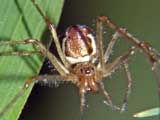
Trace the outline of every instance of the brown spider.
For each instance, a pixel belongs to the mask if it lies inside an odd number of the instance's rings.
[[[58,81],[66,81],[71,82],[76,85],[79,89],[80,97],[80,110],[83,111],[85,104],[85,94],[90,91],[94,93],[100,90],[102,91],[107,101],[107,104],[114,109],[119,109],[122,113],[125,109],[128,97],[131,91],[132,81],[131,74],[128,68],[128,57],[133,54],[136,49],[141,51],[148,58],[151,63],[153,67],[152,69],[154,72],[158,82],[159,87],[160,85],[160,77],[157,70],[157,66],[159,59],[158,55],[152,48],[149,44],[139,40],[131,35],[126,29],[119,27],[111,22],[108,17],[104,16],[97,17],[97,27],[96,36],[94,37],[89,27],[82,25],[77,25],[71,26],[66,30],[62,45],[62,50],[61,48],[54,25],[51,22],[47,16],[45,16],[37,4],[32,0],[33,3],[41,15],[45,20],[48,27],[51,32],[59,56],[61,61],[56,58],[54,54],[47,50],[45,46],[40,42],[34,39],[29,39],[22,41],[6,42],[0,41],[0,45],[32,44],[38,47],[39,51],[34,52],[39,53],[43,56],[48,58],[58,72],[60,74],[54,75],[41,75],[28,79],[21,90],[17,94],[9,104],[0,112],[1,117],[13,104],[23,93],[32,83],[36,83],[41,81],[47,83]],[[108,77],[118,69],[121,67],[119,66],[124,66],[125,70],[128,80],[128,84],[126,93],[121,108],[113,105],[111,98],[109,94],[105,89],[102,80]],[[109,63],[108,62],[109,57],[112,52],[112,48],[119,37],[123,37],[126,40],[132,43],[134,45],[127,52],[117,58],[113,61]],[[113,35],[110,41],[106,50],[103,50],[103,40],[102,36],[103,32],[102,30],[103,24],[112,29],[116,31]],[[6,53],[6,55],[28,56],[34,53],[16,52],[11,52],[10,54]],[[157,91],[160,93],[160,90]]]

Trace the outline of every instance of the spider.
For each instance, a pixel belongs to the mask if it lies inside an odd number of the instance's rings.
[[[47,25],[52,35],[60,60],[52,53],[39,41],[35,39],[29,39],[21,41],[17,41],[11,42],[1,41],[0,45],[7,45],[28,44],[32,44],[36,46],[38,51],[34,51],[44,57],[48,58],[59,74],[53,75],[39,75],[28,79],[22,88],[7,106],[0,112],[1,117],[14,103],[32,83],[42,82],[49,83],[64,82],[64,81],[73,83],[75,85],[79,88],[80,100],[80,112],[84,111],[85,103],[85,97],[86,93],[90,92],[95,93],[100,90],[102,91],[107,101],[107,104],[113,109],[120,110],[121,112],[125,111],[126,106],[129,95],[131,91],[132,83],[132,77],[130,72],[128,68],[129,63],[128,62],[128,57],[133,54],[137,49],[144,54],[152,64],[152,69],[156,77],[159,87],[160,81],[160,77],[158,73],[158,67],[159,56],[148,43],[139,40],[133,36],[124,28],[119,27],[111,21],[108,17],[104,16],[100,16],[97,18],[96,29],[96,35],[94,36],[91,29],[87,26],[83,25],[75,25],[69,26],[65,32],[65,37],[63,38],[62,49],[57,36],[56,29],[48,17],[44,14],[40,8],[36,3],[35,0],[31,0],[37,9]],[[121,107],[116,107],[118,106],[113,105],[112,100],[109,94],[105,88],[103,82],[103,80],[111,75],[118,69],[122,66],[124,67],[128,82],[127,90],[126,90],[122,105]],[[112,52],[113,47],[116,42],[121,36],[123,38],[127,41],[132,43],[134,45],[125,53],[124,53],[111,62],[108,62],[110,56]],[[106,50],[103,49],[103,33],[102,28],[104,24],[109,28],[114,30],[115,32],[112,37],[110,41]],[[34,53],[18,52],[5,53],[8,55],[27,56],[34,54]],[[160,90],[157,91],[160,93]]]

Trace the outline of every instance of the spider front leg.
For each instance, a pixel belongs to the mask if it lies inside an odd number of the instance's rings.
[[[60,57],[63,63],[66,68],[69,68],[71,65],[67,60],[63,52],[62,51],[59,41],[59,38],[58,38],[55,26],[53,25],[51,21],[42,11],[35,1],[36,0],[32,0],[33,3],[36,8],[39,12],[41,16],[42,16],[46,23],[48,27],[48,28],[50,31],[52,35],[54,43],[55,43],[59,57]]]
[[[113,50],[113,48],[119,37],[121,37],[121,33],[120,35],[119,32],[115,32],[112,36],[111,40],[110,40],[107,48],[104,53],[103,48],[103,40],[102,35],[103,37],[102,32],[103,32],[102,29],[103,25],[101,21],[97,20],[97,32],[96,36],[97,40],[97,47],[98,45],[97,50],[98,51],[100,60],[98,61],[100,61],[98,66],[99,68],[100,64],[104,64],[108,62],[109,57],[111,54]],[[125,30],[124,28],[123,30]]]
[[[0,52],[0,56],[29,56],[37,54],[41,55],[41,51],[36,51],[24,52],[20,51],[22,52],[16,51],[9,51],[5,52]],[[4,46],[8,45],[12,46],[20,44],[27,44],[23,42],[25,41],[0,41],[0,46]]]
[[[102,27],[102,22],[97,21],[97,22],[96,26],[97,24],[96,32],[96,37],[97,51],[99,62],[97,66],[97,68],[101,69],[103,71],[105,68],[105,61],[103,47],[103,37],[102,33],[103,35],[102,31],[103,33],[102,29],[103,25]],[[113,104],[110,96],[108,92],[105,90],[104,85],[102,82],[99,82],[99,85],[108,102],[108,104],[113,110]]]
[[[39,51],[36,51],[32,53],[37,53],[37,52],[44,57],[46,57],[50,60],[53,65],[57,70],[59,72],[60,76],[59,75],[57,76],[47,76],[49,77],[41,76],[35,77],[27,80],[23,87],[11,101],[2,111],[1,113],[0,111],[0,117],[3,116],[3,115],[17,100],[29,86],[33,83],[41,81],[46,82],[46,80],[52,81],[59,79],[57,80],[61,79],[60,80],[62,79],[66,81],[72,80],[72,79],[76,81],[74,77],[72,76],[67,75],[69,72],[57,59],[50,51],[48,51],[42,43],[34,39],[27,39],[29,40],[19,41],[12,41],[8,42],[6,41],[2,41],[1,40],[0,45],[9,45],[26,44],[32,44],[36,46],[37,48],[38,46]],[[30,53],[24,52],[20,53],[22,52],[8,52],[4,53],[4,55],[13,55],[24,56],[33,55]],[[3,54],[2,52],[1,55],[3,55]],[[65,77],[62,77],[63,76]],[[54,80],[53,79],[54,77]]]
[[[112,52],[113,47],[116,42],[117,41],[120,36],[121,38],[121,34],[118,33],[120,32],[115,32],[112,37],[104,54],[103,47],[103,40],[102,35],[103,37],[102,32],[103,32],[102,29],[103,25],[101,21],[97,20],[97,30],[96,35],[97,49],[99,57],[99,63],[97,67],[100,69],[104,70],[105,69],[105,65],[108,60],[110,55]],[[105,73],[107,73],[111,74],[113,71],[113,70],[117,69],[120,65],[120,64],[124,64],[121,62],[123,62],[127,59],[130,54],[132,54],[135,49],[133,46],[129,51],[128,53],[123,56],[121,56],[114,61],[114,62],[110,64],[112,66],[108,67],[111,69],[109,71],[105,71]],[[102,82],[100,82],[100,87],[106,98],[108,102],[108,105],[115,109],[120,110],[120,108],[116,106],[113,105],[112,102],[111,98],[108,92],[106,91]],[[122,106],[121,112],[123,108],[124,110],[126,105],[125,105],[129,95],[127,90],[127,94],[125,96],[124,100],[124,104]],[[129,76],[129,71],[127,70],[127,76],[128,78]],[[130,90],[130,87],[127,89]],[[126,70],[126,66],[125,64],[125,68]],[[129,81],[131,79],[128,79],[128,80]],[[124,28],[123,30],[125,30]]]
[[[113,105],[114,109],[119,110],[122,112],[124,112],[125,111],[128,99],[131,92],[132,83],[132,79],[131,74],[128,68],[128,61],[126,57],[126,61],[125,59],[124,63],[122,63],[125,69],[125,70],[127,77],[128,83],[127,88],[123,101],[121,108],[118,107]],[[108,105],[109,105],[113,102],[111,102],[111,98],[108,93],[105,89],[103,83],[103,82],[100,83],[101,87],[101,88],[103,92],[107,99],[108,99],[109,103],[105,101],[103,102]]]
[[[86,105],[85,104],[86,100],[85,102],[85,95],[86,93],[82,90],[80,90],[80,111],[83,112]]]
[[[0,119],[14,104],[23,94],[29,87],[30,86],[35,83],[42,82],[45,84],[54,84],[56,86],[62,82],[66,81],[70,81],[70,80],[69,76],[65,77],[65,76],[63,77],[59,75],[42,75],[34,77],[33,77],[27,80],[23,86],[20,90],[9,103],[9,105],[8,103],[6,107],[5,105],[5,108],[1,111],[0,112]]]
[[[34,53],[38,53],[43,56],[48,58],[50,61],[60,74],[60,75],[64,76],[70,72],[58,61],[58,60],[51,52],[47,50],[43,44],[37,40],[33,39],[26,39],[28,40],[18,41],[8,41],[10,42],[6,41],[2,41],[1,40],[0,45],[10,45],[25,44],[32,44],[36,46],[39,51],[37,51],[33,52]],[[7,53],[1,53],[1,55],[14,55],[23,56],[32,55],[32,53],[31,51],[31,53],[23,52],[12,52],[14,53],[10,52],[5,52]]]
[[[133,48],[130,48],[128,52],[121,56],[117,58],[112,62],[105,65],[105,69],[103,73],[103,76],[106,77],[107,77],[113,74],[116,70],[120,68],[121,65],[125,65],[124,66],[127,76],[128,81],[128,85],[126,93],[124,97],[123,103],[121,108],[111,105],[112,103],[111,98],[107,92],[104,88],[104,86],[102,82],[100,82],[100,86],[109,104],[107,104],[113,107],[111,108],[115,108],[115,107],[122,112],[125,110],[126,105],[128,98],[129,94],[131,90],[132,81],[130,71],[129,73],[128,67],[127,60],[128,62],[128,57],[133,54],[136,48],[135,47],[131,47]]]
[[[99,54],[100,60],[100,64],[104,64],[108,61],[109,57],[112,52],[113,47],[116,42],[117,41],[119,37],[120,37],[122,36],[118,33],[120,32],[115,32],[112,36],[111,40],[110,40],[107,48],[104,54],[103,47],[103,34],[102,36],[103,32],[102,30],[103,26],[102,21],[101,21],[97,19],[97,24],[96,22],[97,26],[97,27],[96,31],[97,30],[96,34],[97,50]]]
[[[124,112],[126,108],[127,103],[130,93],[131,93],[132,83],[133,80],[132,79],[131,74],[128,68],[128,60],[126,60],[123,65],[126,73],[128,83],[126,92],[124,97],[122,106],[121,107],[121,112]]]
[[[105,88],[103,82],[99,82],[99,85],[104,95],[107,100],[107,102],[105,101],[103,102],[108,105],[113,109],[118,110],[120,110],[120,108],[114,105],[113,104],[111,98],[111,97]]]
[[[98,21],[102,23],[104,23],[110,28],[116,31],[120,34],[121,34],[122,37],[126,39],[125,40],[129,41],[130,42],[141,51],[142,51],[144,55],[148,58],[152,65],[152,69],[156,77],[157,82],[158,86],[158,93],[160,97],[160,76],[158,72],[158,63],[160,59],[160,57],[149,44],[143,41],[141,41],[133,36],[126,30],[125,30],[122,28],[117,26],[116,24],[112,23],[112,22],[108,17],[104,16],[100,16],[99,18],[98,16]]]

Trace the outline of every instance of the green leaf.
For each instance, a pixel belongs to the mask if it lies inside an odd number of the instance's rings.
[[[157,107],[157,108],[148,109],[137,113],[133,115],[133,117],[140,118],[149,117],[158,116],[159,115],[160,117],[160,108]]]
[[[0,41],[9,41],[22,40],[32,38],[40,40],[43,40],[44,43],[48,42],[47,39],[44,39],[46,29],[47,29],[45,22],[31,2],[31,0],[1,0],[0,9]],[[2,111],[5,107],[14,97],[20,90],[23,86],[25,82],[29,77],[34,76],[38,73],[42,65],[43,61],[44,60],[37,55],[34,55],[30,57],[10,56],[0,56],[0,111]],[[56,25],[58,23],[64,0],[35,0],[42,10],[51,20]],[[4,115],[5,116],[0,117],[0,120],[17,120],[30,93],[33,86],[32,86],[24,92],[26,93],[22,95],[16,102]],[[1,46],[0,44],[0,52],[11,51],[17,51],[21,50],[26,51],[30,51],[35,50],[35,47],[31,46],[24,45],[8,46]]]

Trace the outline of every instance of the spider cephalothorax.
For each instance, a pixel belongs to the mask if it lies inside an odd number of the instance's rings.
[[[89,63],[91,64],[85,63],[78,63],[78,65],[77,63],[75,67],[74,67],[72,72],[76,75],[77,75],[78,79],[77,84],[80,90],[80,94],[81,92],[86,93],[87,91],[96,92],[98,91],[98,87],[97,84],[98,80],[102,80],[101,79],[100,75],[101,76],[99,71],[97,71],[94,65],[95,64]]]

